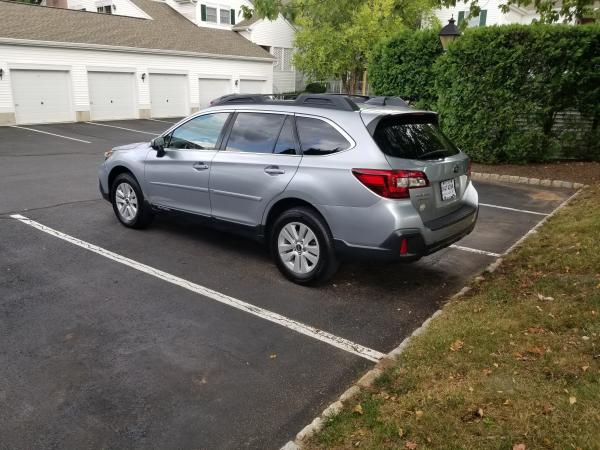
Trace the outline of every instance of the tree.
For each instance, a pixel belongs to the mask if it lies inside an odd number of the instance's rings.
[[[321,80],[331,78],[340,79],[345,92],[354,92],[367,67],[370,54],[380,41],[405,28],[418,28],[424,16],[431,16],[434,0],[295,0],[289,3],[283,4],[278,0],[256,0],[250,13],[273,20],[280,13],[294,22],[297,29],[295,43],[294,66],[314,80]]]
[[[555,23],[560,21],[581,23],[583,18],[594,17],[598,16],[597,0],[506,0],[506,3],[500,5],[500,8],[503,13],[509,12],[510,6],[529,7],[533,6],[535,10],[540,16],[540,23]],[[469,15],[472,17],[479,15],[481,9],[479,5],[479,0],[437,0],[437,7],[454,7],[458,4],[462,4],[469,5]]]

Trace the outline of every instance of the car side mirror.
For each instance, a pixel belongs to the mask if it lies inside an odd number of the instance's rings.
[[[165,140],[163,136],[161,136],[154,138],[151,142],[151,147],[155,150],[157,151],[157,157],[163,157],[165,154],[165,150],[164,148],[165,144]]]

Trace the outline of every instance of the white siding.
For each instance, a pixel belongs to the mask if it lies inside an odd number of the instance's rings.
[[[109,51],[68,49],[0,44],[0,66],[4,71],[4,77],[0,85],[0,113],[14,113],[14,105],[11,90],[10,68],[18,68],[24,66],[28,68],[37,68],[41,65],[59,66],[70,72],[73,103],[75,111],[90,111],[88,80],[87,75],[88,69],[113,71],[113,70],[134,72],[137,94],[137,109],[150,109],[149,86],[151,79],[147,74],[145,81],[141,81],[141,75],[151,73],[178,73],[187,75],[189,99],[188,105],[194,110],[199,106],[199,90],[198,79],[213,74],[227,74],[233,81],[246,77],[265,80],[268,92],[272,90],[273,75],[272,62],[217,59],[209,58],[132,53]]]
[[[259,45],[274,47],[294,48],[293,44],[295,33],[295,31],[291,25],[280,15],[275,21],[269,21],[265,19],[256,22],[250,26],[250,40]]]
[[[530,24],[533,19],[539,16],[533,11],[513,8],[509,13],[503,14],[498,6],[504,3],[502,0],[489,0],[479,4],[481,9],[487,11],[486,22],[486,26],[517,23],[526,24]],[[442,26],[446,25],[451,17],[455,19],[458,25],[459,12],[464,11],[467,18],[469,11],[469,4],[459,3],[455,7],[440,9],[434,12],[435,16],[440,20]]]
[[[273,93],[291,93],[295,91],[296,87],[296,72],[292,71],[285,72],[277,71],[273,71]]]
[[[69,0],[68,5],[69,9],[75,9],[79,10],[84,9],[91,12],[97,12],[97,6],[101,4],[110,4],[114,5],[113,15],[118,15],[151,19],[149,15],[128,0],[111,0],[110,2],[106,2],[95,0]]]

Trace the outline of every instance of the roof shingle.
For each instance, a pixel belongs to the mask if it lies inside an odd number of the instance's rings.
[[[257,45],[249,41],[233,31],[199,27],[164,3],[150,0],[130,0],[150,16],[152,20],[122,16],[38,6],[10,1],[0,0],[0,16],[3,20],[0,29],[0,38],[7,38],[129,47],[147,49],[167,50],[244,57],[273,58],[270,54]]]

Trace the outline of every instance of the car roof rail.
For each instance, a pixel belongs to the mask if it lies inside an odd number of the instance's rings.
[[[310,94],[304,93],[299,95],[295,99],[287,100],[281,100],[273,99],[279,94],[233,94],[225,96],[211,102],[211,106],[231,104],[264,104],[287,105],[294,105],[308,107],[328,108],[333,109],[349,111],[356,111],[360,109],[350,96],[335,94]]]

